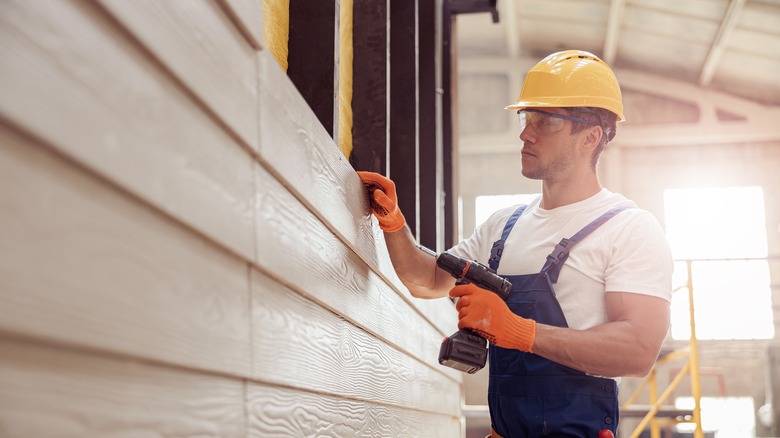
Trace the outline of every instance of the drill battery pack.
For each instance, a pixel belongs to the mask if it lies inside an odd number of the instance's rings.
[[[510,282],[488,267],[481,264],[476,261],[469,261],[445,252],[438,254],[429,249],[422,246],[417,246],[420,250],[436,258],[436,265],[456,279],[456,285],[471,283],[479,287],[496,293],[504,301],[510,294],[512,286]],[[463,329],[444,339],[441,345],[438,360],[441,365],[449,367],[471,374],[475,373],[486,365],[488,353],[488,341],[472,331],[467,329]]]
[[[483,338],[469,330],[462,329],[452,335],[444,339],[441,345],[439,355],[439,364],[450,367],[470,374],[474,374],[485,366],[488,354],[487,341]]]

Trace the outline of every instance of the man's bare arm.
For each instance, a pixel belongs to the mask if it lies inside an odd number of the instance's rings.
[[[421,298],[438,298],[446,296],[455,283],[455,279],[436,266],[435,258],[419,249],[418,245],[407,226],[395,232],[385,232],[384,235],[392,263],[398,276],[414,297]]]
[[[366,188],[372,212],[384,234],[390,257],[397,275],[414,296],[418,298],[437,298],[445,296],[455,283],[453,278],[437,268],[435,258],[419,249],[418,245],[406,223],[405,218],[399,208],[395,185],[393,181],[383,175],[372,172],[358,171],[357,174]]]
[[[669,302],[660,298],[639,294],[620,292],[608,292],[606,297],[609,322],[586,330],[577,330],[538,324],[533,349],[534,353],[556,362],[590,374],[609,377],[628,376],[644,376],[650,371],[657,357],[668,329],[670,317]]]

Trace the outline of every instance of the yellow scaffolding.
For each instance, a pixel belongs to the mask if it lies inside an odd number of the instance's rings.
[[[688,346],[660,356],[652,370],[632,394],[620,408],[621,417],[643,417],[630,436],[636,438],[650,425],[651,431],[651,438],[661,438],[661,426],[679,423],[695,423],[694,438],[704,438],[701,422],[701,387],[699,357],[695,326],[692,268],[692,260],[686,260],[687,280],[686,284],[675,289],[687,288],[689,304],[690,338]],[[687,374],[690,378],[691,394],[694,401],[694,406],[693,410],[677,409],[664,404]],[[683,358],[687,359],[662,394],[658,397],[657,374],[659,366]],[[636,404],[636,402],[645,389],[648,389],[649,405]]]

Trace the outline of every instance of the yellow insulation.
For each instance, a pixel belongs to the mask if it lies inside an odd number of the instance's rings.
[[[289,13],[289,0],[263,0],[263,11],[264,37],[265,45],[285,72],[287,71],[288,63]]]
[[[353,52],[353,0],[341,0],[340,4],[339,49],[338,118],[338,137],[337,142],[342,153],[349,159],[353,147],[352,142],[352,131],[353,117],[352,110]]]
[[[341,0],[339,12],[339,53],[338,114],[338,137],[336,141],[342,153],[349,159],[352,149],[352,106],[353,20],[353,0]],[[263,13],[265,45],[285,72],[288,67],[289,7],[290,0],[263,0]]]

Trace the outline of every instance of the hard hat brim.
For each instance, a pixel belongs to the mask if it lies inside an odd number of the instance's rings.
[[[600,99],[596,99],[592,96],[584,98],[571,97],[563,98],[551,98],[547,101],[518,101],[505,107],[506,110],[519,110],[527,108],[565,108],[588,107],[595,107],[605,109],[616,114],[619,122],[625,121],[622,109],[622,104],[611,99],[606,98]]]

